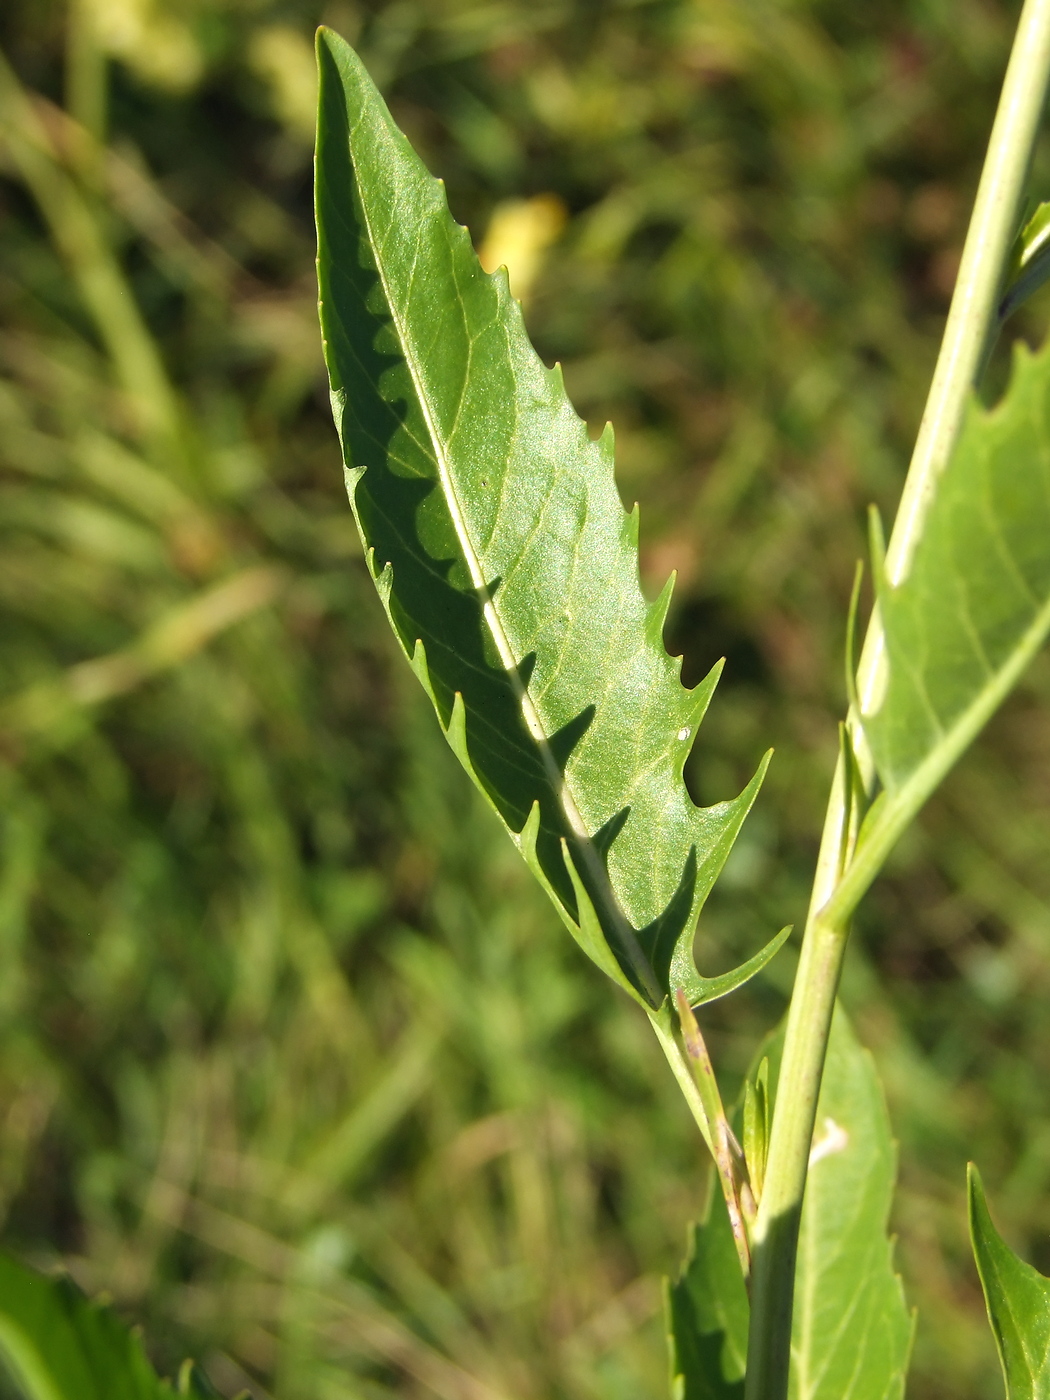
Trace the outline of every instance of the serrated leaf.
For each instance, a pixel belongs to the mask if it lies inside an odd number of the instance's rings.
[[[624,511],[614,484],[611,431],[593,442],[565,396],[559,369],[546,370],[532,348],[504,272],[483,273],[465,230],[451,219],[441,184],[432,179],[397,127],[355,53],[330,30],[319,31],[320,98],[317,167],[318,266],[322,333],[351,500],[374,579],[393,626],[459,758],[506,825],[575,937],[599,966],[648,1006],[659,1005],[673,984],[697,1002],[708,992],[692,961],[696,919],[758,789],[762,769],[738,799],[701,810],[692,804],[682,780],[683,766],[717,681],[718,667],[691,692],[679,685],[680,660],[669,658],[661,641],[671,586],[651,605],[641,595],[637,564],[638,514]]]
[[[896,1152],[885,1102],[872,1058],[859,1044],[844,1012],[837,1007],[830,1036],[802,1216],[795,1289],[790,1387],[790,1400],[901,1400],[914,1327],[892,1261],[892,1243],[886,1232],[896,1173]]]
[[[980,1176],[972,1163],[968,1171],[969,1217],[971,1241],[1004,1376],[1008,1400],[1046,1400],[1050,1395],[1050,1280],[1015,1255],[999,1236],[988,1211]]]
[[[1050,346],[1034,356],[1022,345],[1016,349],[1011,383],[1001,402],[989,411],[972,402],[949,464],[938,484],[905,579],[891,587],[877,568],[877,600],[885,642],[884,687],[861,717],[884,791],[865,823],[869,833],[878,823],[903,827],[996,709],[1047,636],[1050,615]]]
[[[27,1400],[173,1400],[173,1388],[157,1377],[136,1335],[129,1331],[109,1309],[89,1302],[68,1279],[43,1276],[0,1254],[0,1353]],[[216,1394],[192,1365],[183,1368],[178,1393],[203,1400]]]
[[[747,1348],[749,1304],[724,1200],[715,1192],[706,1222],[693,1228],[687,1260],[678,1279],[666,1285],[666,1309],[669,1337],[672,1400],[743,1400]]]

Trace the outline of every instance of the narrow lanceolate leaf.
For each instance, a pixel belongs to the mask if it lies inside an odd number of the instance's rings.
[[[971,1165],[968,1172],[970,1233],[972,1245],[1005,1379],[1007,1400],[1046,1400],[1050,1395],[1050,1280],[1017,1257],[1004,1243],[994,1227],[986,1204],[982,1183],[976,1168]]]
[[[200,1400],[217,1399],[216,1393],[197,1369],[189,1364],[183,1367],[176,1392],[156,1375],[139,1341],[108,1309],[91,1303],[67,1280],[45,1277],[0,1254],[0,1355],[26,1400],[174,1400],[174,1394]]]
[[[868,817],[867,827],[900,828],[911,817],[1003,700],[1047,635],[1050,619],[1050,346],[1034,356],[1023,345],[1016,349],[1011,383],[1001,402],[990,411],[972,403],[948,467],[939,482],[906,576],[896,587],[876,576],[878,607],[885,638],[885,662],[880,689],[867,703],[862,723],[885,791]]]
[[[884,1099],[871,1056],[859,1044],[844,1013],[837,1008],[829,1044],[801,1222],[792,1339],[790,1400],[901,1400],[914,1327],[893,1264],[887,1222],[895,1180],[896,1154]]]
[[[689,1255],[679,1278],[667,1286],[666,1299],[670,1351],[672,1400],[742,1400],[748,1339],[749,1304],[724,1200],[716,1193],[706,1223],[694,1227]]]
[[[320,103],[317,166],[318,261],[322,331],[350,496],[374,578],[393,626],[459,758],[499,814],[575,936],[595,961],[649,1006],[659,1005],[672,985],[683,987],[694,1003],[730,987],[709,985],[696,973],[691,948],[696,919],[757,790],[760,774],[736,800],[698,810],[685,791],[681,772],[718,676],[686,692],[661,640],[671,587],[653,605],[644,601],[637,573],[637,515],[624,512],[613,481],[611,433],[594,443],[566,399],[559,371],[546,369],[531,348],[503,270],[490,277],[480,269],[466,230],[451,220],[441,184],[431,178],[395,124],[355,53],[331,31],[319,33]]]

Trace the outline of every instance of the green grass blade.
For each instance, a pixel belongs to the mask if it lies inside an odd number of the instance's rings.
[[[661,639],[671,589],[650,605],[641,594],[637,563],[638,514],[624,511],[614,484],[611,433],[594,443],[565,397],[559,369],[546,370],[532,348],[503,270],[490,277],[479,266],[466,231],[451,219],[444,195],[398,129],[355,53],[330,30],[319,31],[320,98],[317,167],[318,263],[322,332],[351,500],[373,575],[393,627],[432,701],[452,747],[505,824],[571,930],[594,961],[644,1003],[659,1006],[670,987],[693,981],[692,938],[697,917],[758,789],[763,769],[735,801],[696,809],[681,780],[684,763],[717,681],[717,668],[693,691],[685,690]]]
[[[792,1400],[898,1400],[903,1394],[913,1326],[892,1261],[892,1243],[885,1233],[895,1179],[896,1153],[882,1091],[871,1056],[860,1046],[844,1013],[837,1008],[830,1039],[800,1230],[793,1327],[790,1393]]]
[[[1001,1239],[988,1212],[982,1182],[973,1164],[968,1169],[969,1211],[971,1241],[1006,1384],[1007,1400],[1045,1400],[1050,1394],[1050,1280],[1015,1255]]]
[[[1009,389],[991,411],[971,402],[952,460],[939,483],[906,577],[892,587],[876,567],[876,591],[886,645],[880,683],[861,708],[863,726],[883,789],[867,817],[853,863],[834,900],[848,913],[873,877],[891,845],[1001,703],[1042,644],[1050,627],[1050,455],[1046,421],[1050,408],[1050,346],[1034,355],[1018,346]]]
[[[45,1277],[0,1254],[0,1352],[27,1400],[172,1400],[173,1389],[157,1377],[139,1341],[109,1310],[89,1302],[67,1279]],[[202,1398],[210,1393],[198,1372],[184,1368],[179,1393]]]
[[[746,1362],[749,1306],[725,1203],[716,1192],[705,1224],[694,1227],[689,1255],[679,1278],[667,1286],[666,1301],[670,1351],[672,1400],[741,1400]]]

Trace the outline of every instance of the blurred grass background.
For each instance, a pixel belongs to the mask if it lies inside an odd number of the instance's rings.
[[[766,788],[700,927],[700,968],[717,973],[803,911],[841,709],[843,618],[870,500],[891,516],[932,365],[1017,7],[999,0],[6,0],[0,15],[0,1201],[5,1246],[41,1265],[58,1261],[144,1327],[159,1366],[196,1353],[221,1391],[287,1400],[635,1400],[666,1395],[659,1277],[673,1269],[704,1190],[703,1152],[643,1021],[576,952],[460,773],[386,633],[342,491],[315,326],[310,205],[314,25],[333,24],[360,52],[490,262],[507,259],[541,355],[563,361],[570,395],[591,425],[616,424],[621,492],[642,502],[643,578],[652,591],[679,569],[671,642],[693,680],[723,653],[729,664],[691,765],[693,793],[706,802],[735,793],[768,742],[779,749]],[[883,1071],[901,1150],[897,1257],[920,1318],[911,1396],[968,1400],[1002,1393],[964,1232],[964,1161],[977,1158],[1004,1234],[1050,1270],[1050,666],[1042,662],[905,842],[861,916],[844,994]],[[709,1011],[713,1050],[730,1086],[784,1006],[795,954],[785,953],[760,983]],[[1032,189],[1050,196],[1050,149],[1042,148]],[[1041,339],[1045,298],[1015,329]]]

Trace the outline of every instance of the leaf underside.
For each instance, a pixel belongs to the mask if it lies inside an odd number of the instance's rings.
[[[939,482],[905,579],[893,588],[886,583],[876,560],[876,589],[886,648],[886,685],[875,711],[861,716],[884,792],[869,817],[870,824],[890,802],[914,812],[998,707],[1046,637],[1050,624],[1050,345],[1035,355],[1018,345],[1009,389],[991,411],[971,403],[950,463]]]
[[[91,1303],[68,1279],[43,1276],[0,1254],[0,1354],[27,1400],[174,1400],[175,1393],[198,1400],[217,1400],[217,1395],[199,1371],[187,1362],[180,1376],[177,1392],[156,1376],[139,1340],[107,1308]]]
[[[1005,1380],[1007,1400],[1046,1400],[1050,1393],[1050,1280],[1016,1256],[1001,1239],[988,1212],[981,1180],[976,1168],[971,1165],[968,1172],[970,1231],[972,1245]]]
[[[758,789],[762,770],[737,799],[701,810],[691,802],[682,779],[685,761],[717,680],[717,668],[691,692],[679,684],[680,660],[668,656],[661,640],[671,586],[651,605],[641,593],[637,562],[638,514],[625,512],[614,485],[611,430],[595,443],[567,401],[558,369],[546,369],[534,352],[502,269],[491,277],[479,267],[466,230],[452,221],[441,184],[432,179],[395,124],[357,56],[336,34],[319,31],[320,100],[317,163],[318,266],[322,335],[351,500],[371,570],[395,633],[429,695],[452,747],[506,826],[572,932],[595,962],[646,1004],[658,1006],[673,984],[698,1002],[713,992],[692,961],[696,919]]]
[[[901,1400],[914,1328],[899,1278],[894,1272],[887,1223],[896,1176],[896,1153],[884,1098],[871,1055],[859,1044],[844,1012],[836,1008],[818,1107],[814,1149],[804,1199],[796,1277],[790,1388],[790,1400]]]

